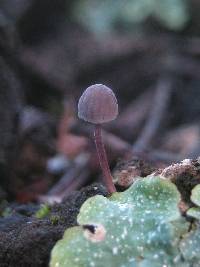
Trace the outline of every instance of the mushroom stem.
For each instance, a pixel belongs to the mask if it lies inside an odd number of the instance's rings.
[[[116,189],[113,183],[113,181],[108,162],[105,150],[104,145],[102,138],[101,126],[100,124],[96,124],[95,126],[94,133],[94,138],[98,155],[99,160],[100,164],[103,174],[104,182],[108,190],[108,192],[112,194],[112,193],[116,192]]]

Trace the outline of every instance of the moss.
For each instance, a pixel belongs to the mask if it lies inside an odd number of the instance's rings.
[[[61,218],[59,217],[61,216],[56,215],[52,215],[51,217],[50,215],[50,220],[52,224],[53,225],[57,225]]]
[[[39,219],[42,219],[48,216],[49,215],[51,210],[49,205],[45,204],[42,204],[39,210],[35,213],[35,217]]]

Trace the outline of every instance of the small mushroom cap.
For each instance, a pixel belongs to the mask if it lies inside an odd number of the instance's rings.
[[[83,93],[79,100],[78,105],[78,116],[79,118],[91,123],[98,124],[108,122],[113,120],[117,117],[118,113],[118,105],[117,100],[114,93],[111,89],[104,85],[100,84],[96,84],[87,88]]]

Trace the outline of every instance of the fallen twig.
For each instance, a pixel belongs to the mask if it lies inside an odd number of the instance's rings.
[[[139,137],[136,141],[133,146],[133,152],[146,150],[155,136],[160,126],[160,125],[166,114],[166,113],[170,98],[172,89],[172,81],[167,77],[162,78],[158,80],[157,88],[155,94],[155,99],[148,119],[146,123],[142,132]]]
[[[78,189],[85,184],[90,174],[88,166],[90,159],[90,155],[87,153],[83,153],[76,157],[76,158],[73,163],[73,164],[70,168],[66,170],[66,172],[61,178],[49,191],[45,196],[41,196],[37,199],[41,202],[47,202],[51,204],[57,202],[61,202],[63,198],[71,192]]]

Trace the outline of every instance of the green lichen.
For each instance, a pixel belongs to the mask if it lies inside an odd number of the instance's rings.
[[[191,201],[198,206],[200,206],[200,185],[197,185],[193,188],[191,196]]]
[[[197,204],[197,207],[193,207],[191,208],[187,211],[187,215],[194,218],[198,220],[200,220],[200,185],[197,185],[193,188],[191,196],[191,200],[196,206]]]
[[[168,180],[157,177],[146,177],[148,178],[137,180],[127,191],[120,193],[114,193],[109,199],[98,195],[87,200],[81,208],[77,219],[80,226],[71,228],[66,231],[62,240],[58,241],[52,251],[51,256],[50,267],[100,267],[104,266],[115,267],[183,267],[198,266],[199,261],[198,250],[197,248],[195,254],[191,260],[184,250],[184,242],[194,244],[198,235],[194,229],[195,234],[187,235],[189,224],[180,213],[178,206],[180,199],[180,195],[175,185]]]
[[[187,212],[187,215],[196,219],[200,220],[200,208],[198,207],[192,207],[194,208],[190,208]]]
[[[183,256],[189,263],[190,261],[190,266],[195,267],[200,266],[200,230],[199,226],[196,226],[195,229],[194,229],[185,235],[183,240],[181,241],[180,248]]]

